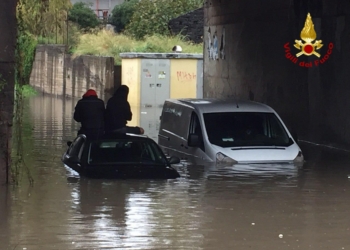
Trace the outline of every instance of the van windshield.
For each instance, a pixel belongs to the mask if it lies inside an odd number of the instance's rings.
[[[210,143],[218,146],[225,147],[256,146],[289,146],[293,143],[277,116],[273,113],[251,112],[227,112],[223,113],[203,113],[206,130]]]

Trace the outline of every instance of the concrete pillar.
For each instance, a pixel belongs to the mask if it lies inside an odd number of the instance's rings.
[[[16,37],[17,30],[16,23],[16,8],[17,0],[11,1],[0,1],[0,15],[1,19],[0,26],[0,32],[1,36],[0,41],[0,185],[4,184],[7,181],[9,169],[11,150],[11,139],[12,131],[11,131],[14,103],[14,93],[15,71],[15,59]]]
[[[326,141],[344,143],[350,143],[350,132],[345,131],[346,127],[350,125],[350,116],[343,115],[343,112],[350,112],[349,98],[350,92],[349,58],[350,54],[350,2],[345,0],[332,1],[320,0],[294,0],[289,1],[271,0],[266,1],[244,0],[212,0],[206,2],[204,9],[205,24],[204,29],[204,96],[211,97],[225,97],[247,99],[263,102],[273,107],[282,117],[290,127],[294,127],[300,135],[306,139],[317,141]],[[303,55],[295,57],[300,50],[294,47],[295,40],[301,40],[301,32],[305,24],[307,13],[311,14],[317,36],[316,40],[322,40],[323,47],[319,51],[321,57]],[[315,65],[315,60],[319,60],[327,54],[330,44],[334,45],[327,60],[322,64]],[[307,63],[302,66],[301,62]]]

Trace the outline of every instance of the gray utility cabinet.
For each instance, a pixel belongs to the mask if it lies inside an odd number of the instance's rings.
[[[140,126],[144,128],[146,135],[157,141],[160,122],[160,118],[164,101],[170,98],[202,98],[203,94],[203,54],[163,53],[121,53],[120,56],[122,59],[122,84],[129,86],[129,100],[133,113],[133,120],[128,124],[132,126]]]
[[[164,101],[170,97],[170,60],[166,59],[161,60],[153,59],[141,59],[141,68],[142,76],[140,94],[141,97],[140,102],[140,126],[144,128],[147,132],[148,136],[154,139],[157,139],[160,122],[160,118]]]

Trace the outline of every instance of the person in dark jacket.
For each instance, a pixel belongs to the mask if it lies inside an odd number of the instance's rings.
[[[116,91],[112,97],[108,101],[106,107],[105,125],[106,133],[111,133],[115,132],[124,133],[143,134],[144,130],[140,127],[134,126],[136,127],[127,126],[127,121],[132,121],[132,114],[129,102],[127,100],[129,92],[129,88],[125,85],[121,85]]]
[[[105,106],[104,101],[98,98],[96,91],[90,88],[83,96],[81,100],[78,101],[75,107],[74,116],[74,120],[81,123],[81,127],[78,132],[78,134],[84,134],[88,137],[96,137],[100,136],[104,134],[104,128]]]

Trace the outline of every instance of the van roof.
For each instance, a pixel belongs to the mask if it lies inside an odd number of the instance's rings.
[[[195,98],[182,98],[180,99],[168,99],[167,101],[180,104],[184,104],[192,107],[202,113],[223,112],[263,112],[276,113],[272,108],[265,104],[257,102],[245,100],[224,99],[210,98],[197,99]]]

